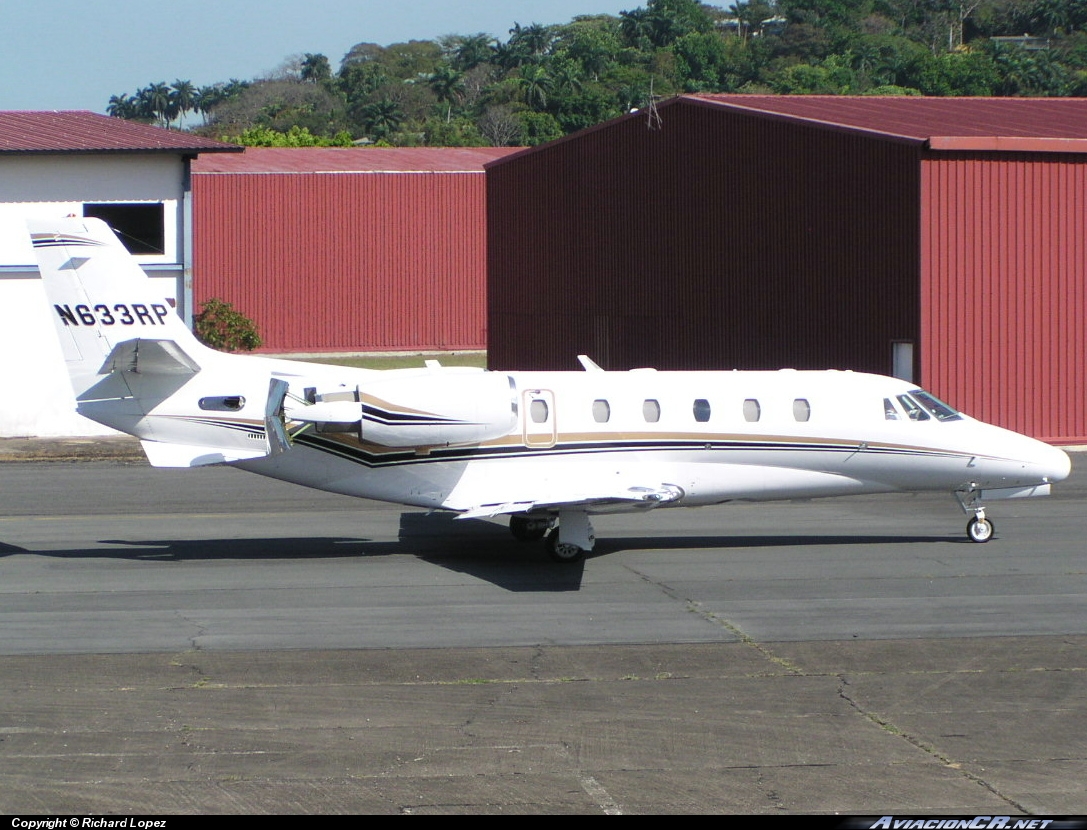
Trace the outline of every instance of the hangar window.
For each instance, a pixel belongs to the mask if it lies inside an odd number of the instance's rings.
[[[658,401],[653,399],[646,399],[643,403],[643,417],[646,422],[654,423],[660,420],[661,409]]]
[[[607,423],[610,419],[610,405],[607,400],[601,399],[593,400],[592,411],[594,420],[598,423]]]
[[[743,412],[745,420],[749,422],[756,422],[760,420],[761,414],[761,407],[757,399],[746,399],[743,403]]]
[[[549,410],[547,402],[541,399],[533,399],[530,404],[530,416],[532,421],[536,423],[543,423],[547,422],[549,414]]]
[[[810,419],[811,411],[810,403],[805,399],[794,399],[793,404],[793,412],[794,420],[801,422],[805,422]]]
[[[696,399],[693,404],[693,414],[696,422],[704,423],[710,421],[711,409],[710,403],[705,399]]]
[[[83,216],[102,219],[114,230],[122,243],[130,253],[138,255],[161,255],[165,253],[165,232],[164,205],[160,203],[85,203],[83,207]]]

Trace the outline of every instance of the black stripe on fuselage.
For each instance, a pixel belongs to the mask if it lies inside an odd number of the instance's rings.
[[[462,462],[486,459],[521,459],[590,454],[663,451],[740,452],[828,452],[847,455],[863,452],[867,455],[934,457],[970,457],[961,453],[919,448],[879,447],[810,442],[666,439],[654,440],[623,440],[561,443],[545,448],[534,448],[521,445],[481,445],[433,448],[422,454],[411,448],[375,452],[365,447],[355,446],[318,435],[306,433],[295,437],[295,443],[372,468],[446,462]]]

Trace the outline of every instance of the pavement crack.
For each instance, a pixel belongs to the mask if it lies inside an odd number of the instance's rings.
[[[794,663],[773,653],[770,649],[749,635],[733,622],[705,609],[700,602],[680,595],[675,589],[663,582],[654,580],[634,568],[629,569],[641,579],[654,586],[669,598],[684,604],[687,611],[728,632],[738,639],[741,644],[753,650],[776,667],[796,675],[804,675],[807,673]]]
[[[957,773],[965,779],[983,788],[1007,804],[1013,810],[1026,814],[1030,812],[1027,807],[1001,791],[982,777],[970,771],[934,745],[915,736],[895,724],[890,720],[865,707],[848,692],[850,684],[847,676],[839,674],[838,696],[852,708],[858,715],[888,734],[900,739],[934,759],[948,769]]]

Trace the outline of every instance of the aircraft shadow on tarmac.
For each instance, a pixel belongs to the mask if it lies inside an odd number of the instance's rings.
[[[184,561],[365,558],[407,554],[455,572],[468,574],[511,591],[567,591],[580,589],[585,563],[559,564],[547,559],[541,543],[528,544],[515,541],[505,526],[486,520],[456,520],[451,513],[402,512],[397,541],[338,536],[210,539],[98,539],[98,547],[66,550],[34,551],[0,542],[0,557],[24,553],[57,558],[105,558],[171,562]],[[970,544],[965,537],[944,535],[835,535],[655,536],[600,538],[588,560],[627,551],[643,549],[719,549],[725,551],[754,548],[786,548],[800,546],[881,546],[926,543]]]

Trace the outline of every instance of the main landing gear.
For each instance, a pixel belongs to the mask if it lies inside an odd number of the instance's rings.
[[[956,491],[955,495],[965,513],[974,513],[967,526],[967,535],[970,540],[977,543],[985,543],[993,537],[995,530],[993,523],[986,518],[984,505],[980,504],[981,491],[972,488],[968,490]]]
[[[592,525],[586,512],[577,510],[559,510],[556,525],[556,516],[540,516],[521,514],[515,514],[510,516],[510,530],[514,537],[520,541],[535,541],[545,537],[544,542],[545,551],[553,561],[566,564],[579,562],[593,548],[595,541]]]

